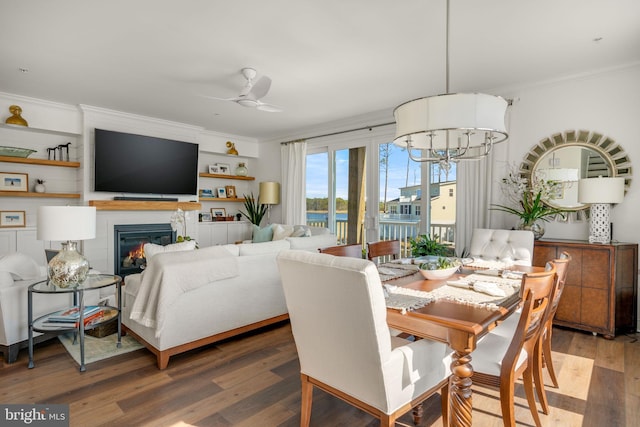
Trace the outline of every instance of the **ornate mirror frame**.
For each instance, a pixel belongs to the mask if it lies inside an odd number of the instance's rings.
[[[625,195],[630,186],[632,177],[632,169],[630,160],[623,148],[618,145],[613,139],[597,132],[584,130],[568,130],[563,132],[554,134],[549,137],[543,139],[536,145],[531,148],[520,165],[519,173],[524,178],[531,182],[532,175],[542,158],[547,154],[564,147],[577,146],[586,148],[597,152],[605,161],[613,176],[625,178]],[[560,215],[555,215],[555,220],[566,222],[570,220],[577,221],[588,220],[590,204],[579,207],[568,209],[564,217]]]

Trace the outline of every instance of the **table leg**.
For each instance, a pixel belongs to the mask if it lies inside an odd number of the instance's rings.
[[[28,352],[29,356],[28,367],[30,369],[34,367],[33,356],[33,311],[32,298],[32,294],[31,290],[28,290]]]
[[[473,369],[471,365],[471,358],[470,354],[465,352],[454,351],[451,366],[452,376],[450,382],[450,426],[460,426],[471,427],[472,423],[472,392],[471,388],[472,382]]]
[[[121,338],[122,334],[121,325],[122,303],[122,299],[121,295],[122,289],[122,282],[116,283],[117,293],[117,307],[118,311],[117,318],[117,348],[121,348]]]

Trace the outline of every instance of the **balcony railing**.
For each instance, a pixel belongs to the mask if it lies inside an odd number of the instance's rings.
[[[419,235],[420,222],[405,220],[380,219],[379,224],[380,233],[379,240],[399,240],[401,244],[401,257],[407,257],[411,256],[409,240]],[[430,237],[437,237],[439,242],[451,247],[454,247],[455,233],[455,224],[446,224],[432,223],[430,227]],[[335,233],[337,238],[338,244],[347,244],[347,220],[336,220]],[[307,225],[321,227],[328,227],[327,221],[319,220],[321,221],[309,221]]]

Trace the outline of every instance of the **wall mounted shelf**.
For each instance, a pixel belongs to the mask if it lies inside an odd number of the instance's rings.
[[[219,198],[201,197],[198,199],[202,202],[240,202],[244,203],[246,199],[242,198]]]
[[[36,159],[16,157],[4,156],[0,156],[0,162],[15,163],[51,166],[76,168],[80,168],[80,162],[68,161],[64,161],[41,159]]]
[[[4,191],[0,191],[0,197],[19,197],[42,198],[72,198],[79,199],[81,194],[73,193],[47,193],[25,192]]]
[[[46,134],[59,135],[73,137],[77,137],[81,134],[76,133],[37,128],[25,126],[16,125],[12,125],[4,123],[0,123],[0,128],[12,129],[13,130],[28,132]]]
[[[201,210],[201,204],[197,202],[154,201],[121,200],[89,200],[89,206],[95,206],[97,210],[119,210],[123,211],[144,210],[167,210],[171,211],[179,208],[185,211]]]
[[[234,180],[251,180],[249,181],[255,180],[255,177],[247,176],[226,175],[222,174],[218,174],[200,173],[199,175],[200,177],[209,178],[227,179]]]

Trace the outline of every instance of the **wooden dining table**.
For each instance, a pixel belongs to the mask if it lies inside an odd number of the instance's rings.
[[[390,327],[417,337],[436,340],[446,343],[453,349],[451,368],[449,426],[472,426],[472,379],[473,375],[472,354],[480,338],[486,334],[516,310],[520,302],[520,296],[517,292],[500,303],[497,310],[485,308],[444,299],[438,299],[421,308],[404,311],[392,308],[387,308],[387,322]],[[470,274],[477,273],[477,269],[463,269],[459,273],[445,280],[425,280],[419,272],[407,276],[386,280],[382,283],[430,292],[447,284],[447,280],[460,279]],[[543,267],[512,266],[508,269],[525,272],[533,272],[544,271]]]

